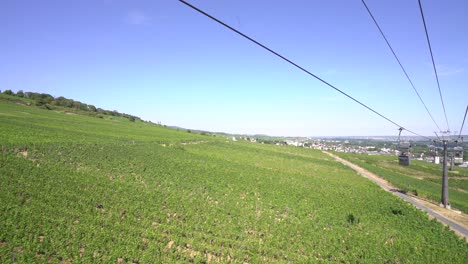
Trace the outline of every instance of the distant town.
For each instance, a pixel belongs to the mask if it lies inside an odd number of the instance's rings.
[[[280,146],[290,146],[308,148],[327,151],[331,151],[362,154],[368,155],[399,156],[398,143],[398,138],[389,136],[373,137],[339,137],[335,138],[295,137],[273,137],[262,135],[255,135],[251,136],[241,135],[231,135],[226,138],[233,141],[246,141],[254,143],[268,144],[272,144]],[[430,141],[417,137],[402,137],[402,141],[411,142],[412,151],[411,155],[413,160],[417,160],[439,164],[442,160],[442,146]],[[460,141],[450,145],[448,149],[448,162],[455,154],[455,150],[461,150],[461,162],[455,165],[455,166],[468,168],[467,154],[468,145],[466,142]]]

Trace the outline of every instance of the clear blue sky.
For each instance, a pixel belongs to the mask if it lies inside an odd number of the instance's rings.
[[[0,0],[0,90],[8,89],[43,92],[74,99],[108,109],[140,116],[144,119],[188,128],[237,133],[301,136],[368,135],[397,135],[396,127],[309,76],[175,0],[122,1],[116,0],[44,1]],[[360,0],[294,1],[192,0],[191,3],[274,49],[398,123],[418,133],[431,136],[436,129],[399,67]],[[424,1],[423,6],[451,130],[458,131],[468,102],[468,1]],[[422,24],[417,0],[380,1],[366,0],[369,6],[439,125],[445,129],[445,121]]]

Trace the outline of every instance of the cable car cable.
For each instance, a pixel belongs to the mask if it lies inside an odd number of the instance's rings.
[[[441,131],[442,131],[430,112],[425,103],[421,97],[415,86],[410,78],[402,64],[391,46],[385,35],[380,27],[377,22],[375,18],[370,10],[364,0],[362,0],[362,2],[372,19],[374,23],[377,27],[389,48],[397,61],[399,65],[413,89],[423,105],[427,112],[430,117],[440,132]]]
[[[464,125],[468,110],[468,105],[467,105],[464,116],[462,124],[460,130],[459,134],[458,139],[460,139]]]
[[[302,67],[278,53],[257,41],[243,33],[225,23],[205,12],[196,7],[189,3],[184,0],[179,0],[179,1],[209,18],[247,39],[280,58],[287,62],[323,83],[352,100],[369,110],[393,124],[398,127],[402,128],[404,127],[400,125],[368,106],[351,96],[329,83]],[[415,135],[426,138],[432,140],[428,137],[419,134],[405,128],[405,130]]]
[[[447,116],[443,99],[439,81],[438,75],[435,64],[432,50],[430,42],[426,25],[423,11],[421,3],[421,0],[418,0],[419,5],[422,19],[426,36],[427,41],[431,57],[432,61],[432,63],[436,79],[440,97],[444,113],[448,131],[450,131],[450,128]]]

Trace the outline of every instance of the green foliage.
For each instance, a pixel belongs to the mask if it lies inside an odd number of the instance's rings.
[[[20,98],[24,97],[24,92],[21,90],[19,90],[16,94],[17,97],[22,97]]]
[[[352,162],[384,178],[402,191],[413,195],[420,196],[430,199],[438,203],[440,200],[442,175],[441,165],[434,164],[416,160],[413,160],[411,166],[399,166],[396,156],[373,156],[358,154],[343,153],[337,152],[335,154]],[[468,169],[456,168],[453,172],[449,174],[449,192],[450,202],[453,207],[468,213]]]
[[[341,263],[465,263],[468,256],[468,244],[436,221],[430,221],[425,214],[381,189],[371,182],[318,151],[308,149],[237,142],[226,142],[223,137],[209,137],[140,122],[128,122],[126,118],[102,119],[56,112],[0,101],[0,263],[8,263],[14,258],[17,263],[113,263],[117,262],[136,263],[206,263],[210,262],[287,263],[327,262]]]
[[[65,112],[75,111],[73,113],[95,116],[99,118],[103,118],[102,115],[105,115],[117,117],[122,117],[126,118],[132,122],[134,122],[137,120],[142,121],[139,117],[121,113],[114,111],[104,110],[100,108],[97,108],[93,105],[88,105],[84,103],[70,99],[65,98],[61,96],[56,98],[49,94],[41,93],[29,92],[25,92],[25,93],[21,90],[15,95],[11,90],[7,90],[3,93],[10,96],[15,96],[19,98],[27,98],[33,101],[34,105],[48,110],[65,108]],[[97,112],[100,115],[96,115]]]
[[[97,112],[97,108],[93,105],[88,105],[89,111],[93,112]]]
[[[346,218],[347,222],[350,224],[359,224],[360,220],[353,215],[355,214],[348,214]]]
[[[16,95],[10,90],[5,90],[3,93],[7,95],[15,96],[13,95]]]
[[[44,98],[39,98],[35,99],[35,105],[38,106],[44,106],[48,103],[47,102]]]
[[[392,207],[391,212],[395,215],[403,215],[403,211],[400,209],[393,209]]]

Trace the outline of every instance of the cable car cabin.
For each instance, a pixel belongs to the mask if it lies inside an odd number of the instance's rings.
[[[463,148],[458,146],[453,148],[453,161],[454,165],[458,165],[463,164]]]
[[[429,156],[432,157],[434,165],[435,164],[439,164],[440,160],[439,153],[439,148],[433,145],[429,145]]]
[[[399,165],[405,166],[409,166],[411,162],[411,144],[408,142],[400,142],[398,146],[399,154]]]
[[[438,156],[438,149],[437,147],[433,145],[429,145],[428,148],[429,146],[429,156],[432,157]]]

